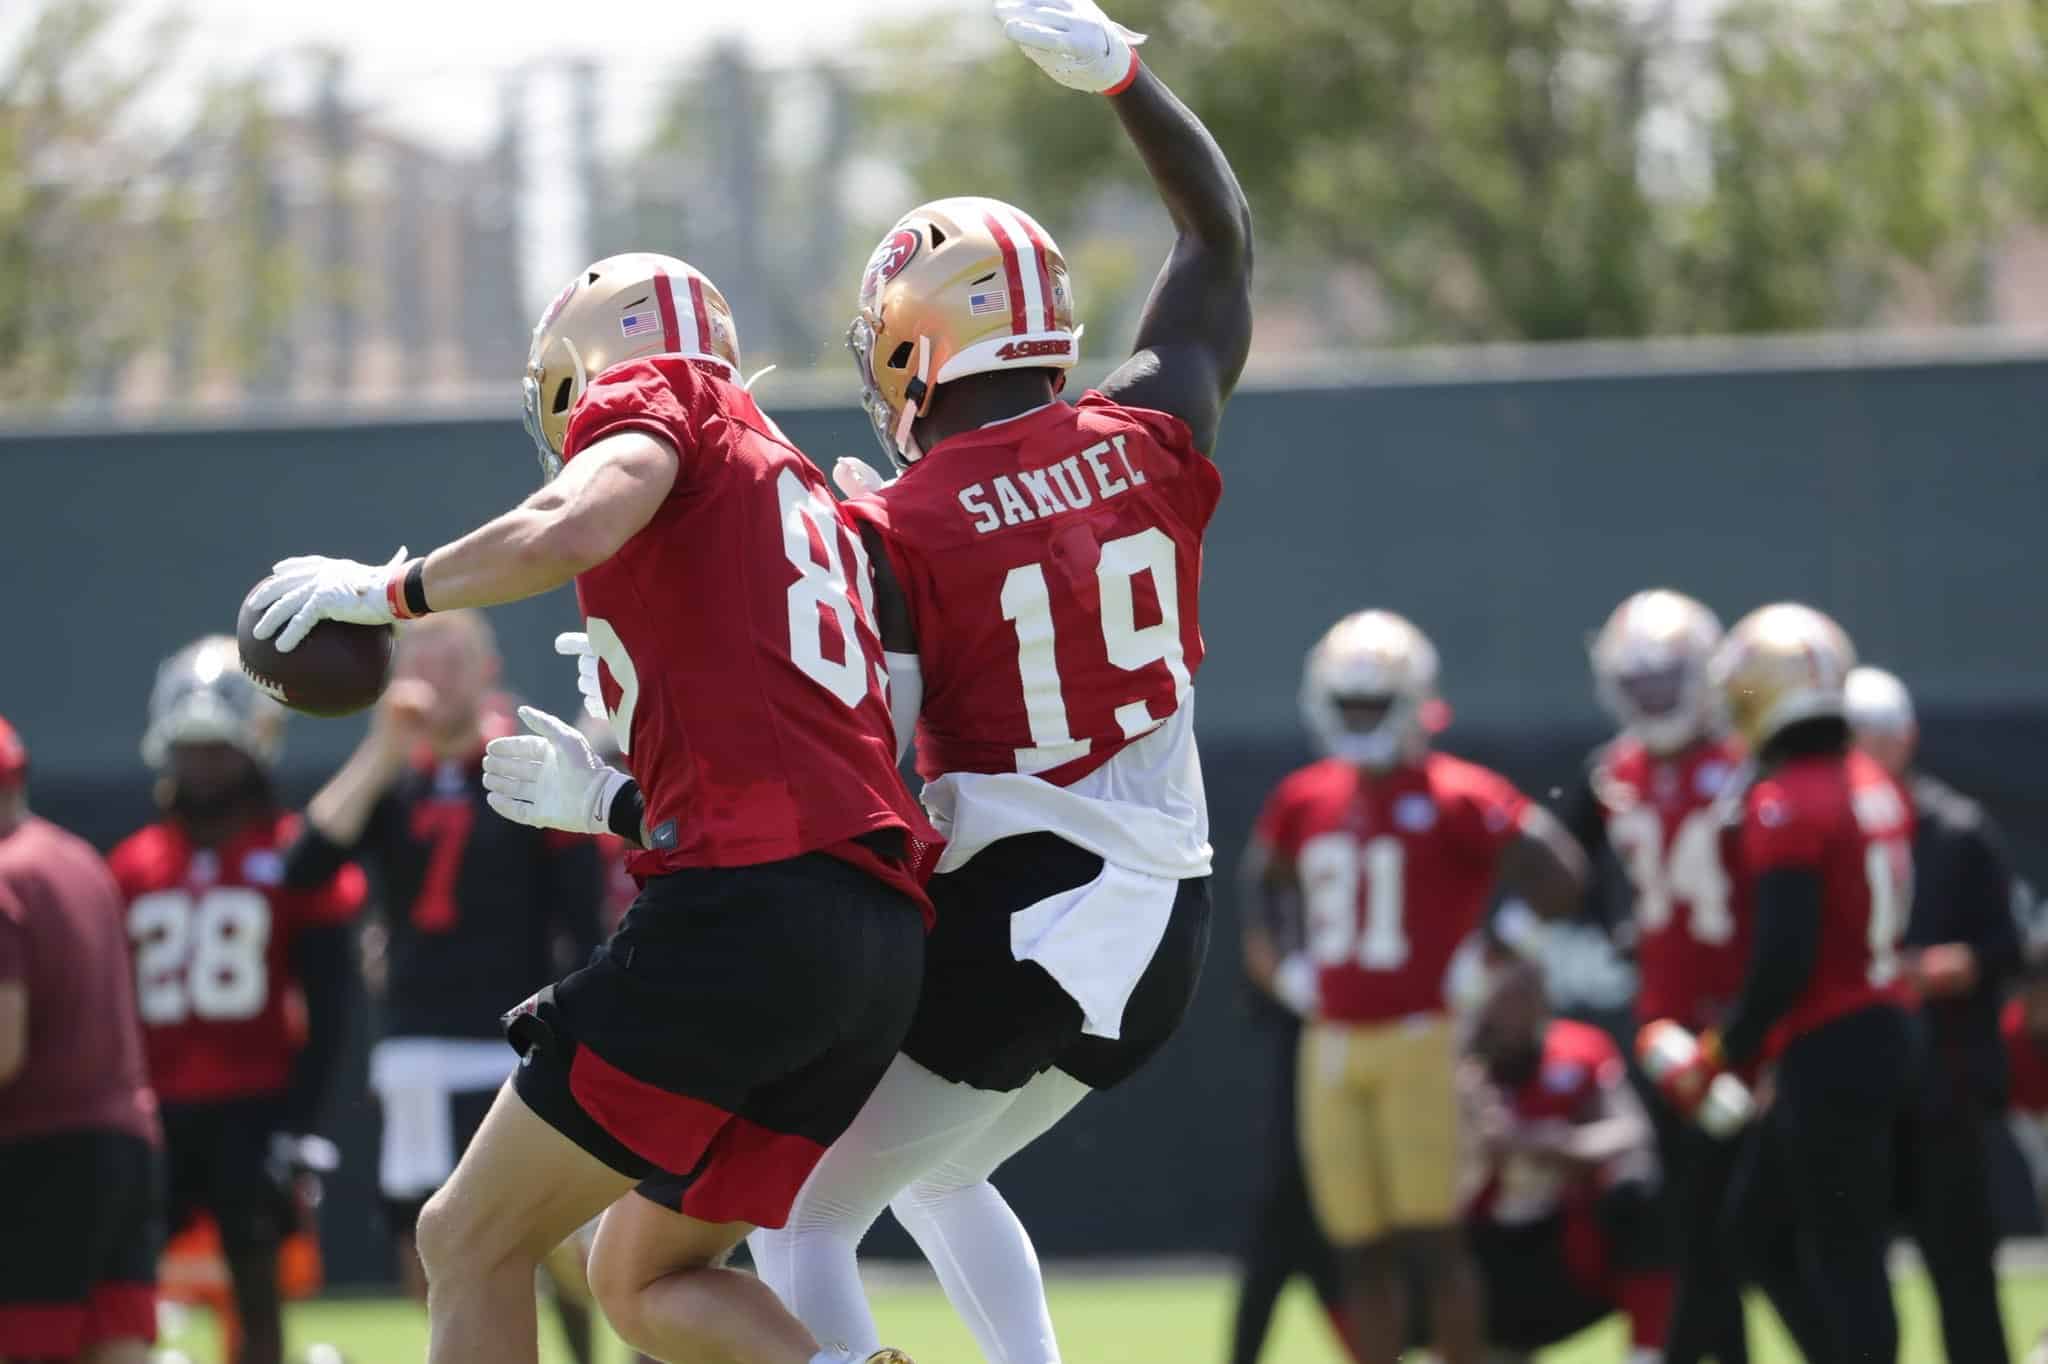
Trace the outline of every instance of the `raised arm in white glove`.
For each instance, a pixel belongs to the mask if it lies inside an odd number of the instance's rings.
[[[633,782],[631,777],[599,760],[586,739],[574,728],[553,715],[530,706],[520,706],[517,715],[530,733],[496,738],[487,745],[482,780],[491,809],[515,823],[585,834],[606,833],[614,799]]]
[[[403,547],[382,567],[322,556],[294,556],[274,563],[272,574],[251,593],[254,606],[263,612],[252,630],[258,640],[276,636],[275,648],[289,654],[322,619],[372,625],[389,624],[399,617],[392,603],[392,583],[408,562],[407,550]]]
[[[1055,81],[1070,88],[1096,94],[1118,94],[1136,78],[1140,63],[1134,48],[1146,39],[1111,20],[1093,0],[995,0],[994,13],[1006,36]]]

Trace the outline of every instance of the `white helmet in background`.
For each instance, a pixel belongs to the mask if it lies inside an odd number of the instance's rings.
[[[1429,739],[1424,709],[1436,696],[1438,657],[1428,638],[1407,619],[1385,610],[1367,610],[1343,618],[1324,635],[1307,656],[1300,700],[1304,723],[1327,755],[1380,772],[1422,755]]]
[[[1591,661],[1600,700],[1628,734],[1656,753],[1671,753],[1719,728],[1719,703],[1708,677],[1708,665],[1723,636],[1719,620],[1708,607],[1688,596],[1665,588],[1635,593],[1616,608],[1592,643]]]
[[[168,764],[171,746],[181,743],[229,743],[265,770],[274,764],[281,751],[286,711],[241,670],[239,652],[234,638],[214,634],[188,644],[160,664],[150,696],[147,727],[142,743],[142,756],[151,767],[161,770]]]

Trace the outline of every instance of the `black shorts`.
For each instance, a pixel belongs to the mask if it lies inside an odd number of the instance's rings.
[[[649,879],[612,939],[584,966],[506,1015],[507,1036],[521,1056],[514,1085],[526,1104],[585,1151],[642,1182],[645,1196],[699,1220],[781,1226],[798,1190],[825,1149],[845,1131],[895,1056],[915,1006],[924,950],[924,923],[916,902],[828,854],[811,855],[742,869],[696,868]]]
[[[156,1339],[156,1264],[164,1241],[160,1153],[142,1138],[116,1130],[81,1130],[0,1143],[0,1205],[7,1229],[0,1237],[0,1359],[70,1359],[101,1341]]]
[[[282,1100],[265,1097],[206,1104],[164,1105],[162,1113],[166,1147],[169,1229],[174,1236],[200,1211],[210,1214],[218,1226],[223,1250],[231,1260],[270,1253],[296,1225],[297,1208],[286,1176],[271,1166],[271,1139],[284,1129]]]
[[[1013,1091],[1054,1066],[1092,1089],[1109,1089],[1138,1071],[1175,1032],[1189,1005],[1207,949],[1211,903],[1208,878],[1183,880],[1166,931],[1125,1008],[1116,1041],[1084,1034],[1084,1011],[1039,964],[1012,956],[1010,916],[1051,896],[1088,884],[1102,874],[1104,859],[1051,833],[1032,833],[993,842],[961,868],[933,878],[929,888],[938,918],[928,945],[921,1001],[903,1052],[946,1080],[992,1091]]]

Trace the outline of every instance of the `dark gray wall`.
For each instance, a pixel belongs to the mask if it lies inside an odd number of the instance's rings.
[[[1049,1253],[1230,1249],[1259,1162],[1256,1139],[1269,1063],[1236,1001],[1236,932],[1227,876],[1237,844],[1268,784],[1304,755],[1293,707],[1299,658],[1329,620],[1366,603],[1408,612],[1437,638],[1457,719],[1449,742],[1543,794],[1564,783],[1600,728],[1586,679],[1583,640],[1625,592],[1660,581],[1700,594],[1728,618],[1770,598],[1802,597],[1838,615],[1868,658],[1898,668],[1920,695],[1931,763],[1992,803],[2037,880],[2048,862],[2048,612],[2035,545],[2048,499],[2048,361],[1246,392],[1232,404],[1221,449],[1227,493],[1210,541],[1203,616],[1211,654],[1200,681],[1200,722],[1219,849],[1219,933],[1201,996],[1182,1038],[1127,1090],[1094,1100],[1003,1177]],[[240,595],[281,554],[316,551],[377,560],[403,540],[422,551],[525,493],[536,477],[529,445],[511,421],[0,437],[0,579],[15,607],[15,629],[0,647],[0,706],[33,746],[41,808],[105,844],[148,815],[147,782],[135,750],[155,660],[201,630],[230,628]],[[339,1279],[374,1273],[368,1104],[353,1090],[337,1117],[351,1161],[327,1215]],[[496,612],[512,685],[557,708],[575,699],[549,640],[576,618],[563,593]],[[360,722],[297,720],[288,743],[286,789],[301,797],[360,734]],[[819,461],[875,451],[863,417],[837,408],[778,411],[779,421]]]

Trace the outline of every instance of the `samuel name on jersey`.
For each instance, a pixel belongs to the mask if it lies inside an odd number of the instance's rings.
[[[1046,468],[1018,470],[1014,478],[1001,474],[961,489],[956,496],[961,506],[974,517],[975,532],[985,534],[1004,526],[1013,526],[1106,502],[1148,481],[1141,469],[1133,466],[1126,452],[1126,436],[1120,433]],[[1114,457],[1117,468],[1111,468],[1110,457]]]

